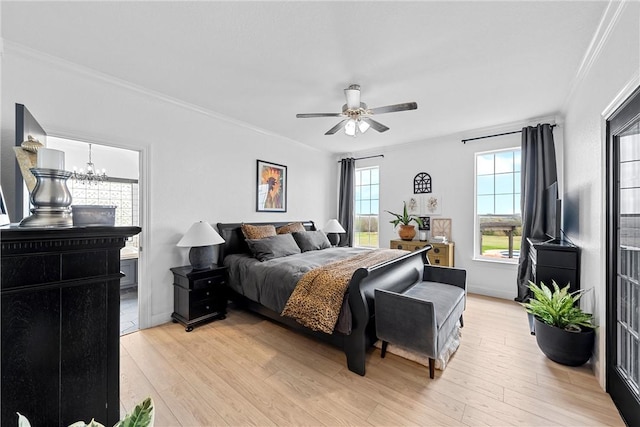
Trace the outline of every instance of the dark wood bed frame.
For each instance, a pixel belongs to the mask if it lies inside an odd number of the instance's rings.
[[[352,332],[348,335],[336,332],[329,334],[313,331],[299,324],[293,319],[286,317],[242,296],[237,295],[243,306],[266,317],[341,347],[345,353],[349,370],[360,375],[365,375],[366,352],[377,340],[375,327],[374,306],[374,289],[388,289],[405,288],[414,283],[422,280],[425,264],[428,263],[426,254],[430,247],[426,247],[370,268],[359,268],[353,275],[348,286],[348,299],[352,317]],[[250,253],[241,230],[242,223],[218,223],[217,227],[225,242],[220,248],[219,257],[219,265],[223,265],[225,256],[238,253]],[[277,227],[285,225],[293,221],[284,222],[246,223],[253,225],[266,225],[271,224]],[[297,221],[302,223],[307,230],[316,230],[314,221]]]

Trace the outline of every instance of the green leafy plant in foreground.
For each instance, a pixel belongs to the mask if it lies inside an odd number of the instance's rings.
[[[532,298],[527,302],[522,304],[526,311],[535,316],[548,325],[555,326],[566,330],[580,332],[582,327],[591,328],[595,328],[592,314],[586,313],[578,306],[574,304],[582,297],[587,290],[580,290],[573,292],[569,292],[569,285],[560,289],[555,281],[552,281],[553,291],[542,282],[538,286],[529,280],[529,288],[533,294]]]
[[[124,418],[114,425],[114,427],[149,427],[153,426],[154,418],[154,406],[152,398],[149,397],[135,407],[131,413],[127,414]],[[83,421],[78,421],[70,425],[69,427],[104,427],[104,425],[92,419],[88,424]],[[18,427],[31,427],[31,425],[26,417],[18,413]]]
[[[422,220],[417,216],[413,215],[409,215],[406,206],[406,202],[404,202],[403,214],[399,214],[388,211],[385,211],[397,218],[389,222],[396,226],[400,224],[405,225],[409,225],[413,221],[417,223],[420,227],[424,226]]]

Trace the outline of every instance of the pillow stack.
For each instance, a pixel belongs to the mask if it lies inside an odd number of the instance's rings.
[[[299,248],[303,252],[326,249],[332,247],[325,233],[320,230],[313,231],[293,232],[293,237]]]
[[[260,261],[264,261],[309,251],[330,248],[331,244],[323,231],[306,231],[302,223],[290,223],[277,229],[272,225],[258,225],[242,224],[241,228],[253,256]]]

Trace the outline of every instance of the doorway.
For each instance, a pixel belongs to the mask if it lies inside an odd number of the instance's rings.
[[[56,137],[48,135],[47,140],[47,147],[65,151],[66,169],[79,172],[67,181],[72,197],[72,205],[105,205],[116,206],[115,226],[140,226],[139,152],[130,150]],[[120,336],[139,330],[138,280],[139,238],[137,234],[127,240],[120,257],[121,272],[125,275],[120,282]],[[104,179],[82,179],[88,170],[89,162],[96,172],[93,176],[105,174]]]
[[[640,87],[607,121],[607,329],[606,333],[607,347],[607,389],[623,417],[627,425],[640,425]]]

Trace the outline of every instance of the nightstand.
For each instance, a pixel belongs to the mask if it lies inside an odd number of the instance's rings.
[[[208,321],[226,318],[227,295],[226,280],[227,271],[226,267],[219,267],[214,264],[209,268],[201,270],[194,270],[191,266],[175,267],[170,269],[174,276],[174,311],[171,317],[175,323],[179,322],[185,326],[186,332],[192,332],[194,325]]]
[[[428,244],[432,245],[433,248],[427,254],[429,261],[432,265],[450,267],[454,267],[454,242],[442,243],[430,242],[411,240],[413,241],[395,240],[390,240],[390,249],[400,249],[414,251],[422,248]]]

